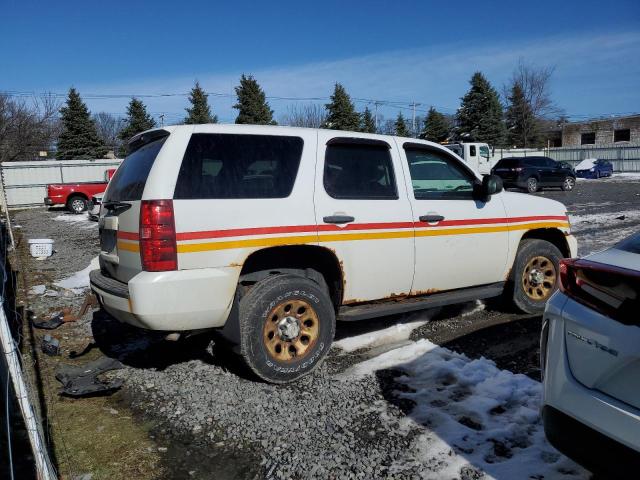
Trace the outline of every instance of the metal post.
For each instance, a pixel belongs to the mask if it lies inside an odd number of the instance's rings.
[[[39,480],[55,480],[57,477],[52,465],[36,419],[35,412],[29,400],[26,385],[23,378],[17,350],[9,328],[6,316],[3,307],[4,299],[0,298],[0,340],[5,358],[12,381],[14,390],[24,419],[36,464],[36,468]]]

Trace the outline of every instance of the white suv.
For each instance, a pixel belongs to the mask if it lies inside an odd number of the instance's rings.
[[[523,311],[539,312],[555,288],[559,259],[577,253],[565,207],[558,202],[517,193],[502,192],[501,180],[494,176],[481,177],[450,151],[434,143],[412,139],[351,132],[266,126],[216,125],[184,125],[147,131],[130,140],[130,153],[112,179],[105,194],[100,221],[100,269],[91,273],[91,286],[108,312],[126,323],[153,330],[176,331],[218,328],[226,338],[236,343],[247,364],[264,380],[279,383],[291,381],[311,371],[330,349],[337,319],[356,320],[505,294]]]

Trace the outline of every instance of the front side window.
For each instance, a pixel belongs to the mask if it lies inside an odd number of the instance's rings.
[[[332,197],[338,199],[363,199],[380,200],[397,199],[398,197],[390,152],[386,146],[361,144],[329,144],[326,149],[323,181],[326,192]]]
[[[443,153],[436,150],[413,148],[405,148],[415,199],[472,199],[475,181],[475,177],[455,159]]]
[[[289,196],[293,188],[301,157],[304,141],[298,137],[236,134],[193,134],[189,142],[179,173],[174,195],[174,199],[229,199],[252,198],[284,198]]]
[[[490,156],[490,152],[488,147],[486,146],[482,146],[479,148],[480,154],[480,155],[488,160]]]

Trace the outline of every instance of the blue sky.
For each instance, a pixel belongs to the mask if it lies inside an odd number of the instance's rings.
[[[338,80],[354,98],[420,103],[419,112],[431,105],[453,114],[473,72],[480,69],[500,91],[520,58],[537,65],[555,67],[552,83],[553,100],[573,118],[640,111],[640,1],[547,1],[525,2],[503,1],[411,2],[356,1],[288,2],[282,1],[206,2],[184,1],[124,2],[0,0],[0,91],[65,92],[72,84],[84,95],[91,110],[123,114],[127,98],[89,98],[89,94],[155,94],[188,92],[196,77],[207,91],[224,94],[209,100],[222,121],[234,121],[232,90],[241,73],[254,74],[270,97],[327,97]],[[187,100],[182,96],[143,99],[153,114],[165,113],[168,122],[182,119]],[[278,117],[294,101],[273,98],[269,100]],[[397,115],[398,108],[387,107],[380,110],[389,117]],[[365,101],[356,103],[363,110]]]

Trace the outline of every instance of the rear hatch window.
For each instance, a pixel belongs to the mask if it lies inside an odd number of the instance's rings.
[[[136,201],[141,199],[142,195],[149,173],[158,154],[164,143],[168,137],[169,133],[165,131],[158,131],[155,135],[137,144],[134,143],[131,153],[127,156],[112,178],[105,196],[104,202]]]

